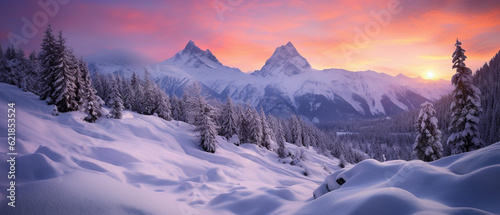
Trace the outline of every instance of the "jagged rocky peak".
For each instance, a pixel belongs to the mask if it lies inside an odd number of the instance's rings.
[[[270,76],[281,75],[283,74],[289,76],[302,73],[307,70],[311,69],[311,67],[307,60],[299,54],[299,53],[291,42],[288,43],[277,48],[273,54],[266,62],[262,69],[254,73],[255,75],[264,76]]]
[[[186,54],[188,55],[193,54],[195,55],[204,54],[205,52],[195,45],[195,44],[191,39],[186,45],[184,49],[182,50],[182,54]]]
[[[166,61],[167,62],[173,63],[178,62],[183,62],[183,64],[198,67],[202,65],[206,65],[210,67],[212,63],[208,63],[207,60],[211,61],[220,66],[223,66],[208,48],[205,52],[197,46],[195,44],[191,39],[186,45],[184,49],[175,55],[173,58]]]

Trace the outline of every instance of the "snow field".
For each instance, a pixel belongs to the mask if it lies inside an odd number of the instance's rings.
[[[16,208],[9,208],[4,194],[0,199],[0,214],[220,214],[252,214],[289,213],[311,198],[311,191],[329,174],[322,166],[326,165],[331,169],[336,169],[337,161],[317,154],[313,148],[305,149],[308,159],[295,166],[282,163],[275,153],[251,144],[244,144],[238,147],[218,136],[218,148],[215,154],[204,152],[199,146],[193,126],[182,122],[168,121],[152,116],[146,116],[124,111],[124,119],[119,120],[102,118],[95,123],[88,123],[82,120],[86,114],[78,112],[62,113],[58,116],[51,116],[52,107],[46,105],[33,94],[24,92],[16,87],[1,83],[0,103],[15,102],[17,111],[17,149]],[[7,160],[7,147],[2,147],[0,159]],[[0,177],[0,187],[6,188],[8,182],[6,177]],[[306,167],[310,171],[308,178],[302,174]],[[0,111],[6,112],[7,105],[2,105]],[[6,123],[0,125],[0,130],[6,130]],[[287,144],[291,150],[298,150],[293,145]],[[6,115],[1,115],[2,121],[6,120]],[[2,169],[7,169],[4,161]],[[6,135],[0,138],[6,141]]]

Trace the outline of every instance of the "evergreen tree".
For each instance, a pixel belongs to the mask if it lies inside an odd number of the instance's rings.
[[[226,139],[230,139],[233,135],[237,135],[239,131],[238,132],[238,127],[236,118],[236,114],[234,108],[234,106],[230,97],[228,97],[227,100],[226,104],[223,106],[221,120],[221,126],[219,134],[222,136],[226,137]]]
[[[56,52],[54,76],[54,92],[50,96],[51,99],[58,108],[58,112],[63,112],[74,111],[78,110],[78,105],[76,99],[76,86],[75,82],[76,70],[76,62],[74,62],[74,58],[72,53],[65,44],[65,40],[62,35],[60,31],[56,45]]]
[[[284,158],[288,156],[288,152],[285,146],[285,139],[281,132],[280,134],[277,138],[278,146],[276,153],[280,158]]]
[[[174,95],[171,98],[171,108],[172,118],[175,120],[180,121],[184,121],[186,120],[182,117],[184,116],[182,108],[182,103],[181,99]]]
[[[298,146],[303,146],[302,129],[301,121],[297,116],[293,115],[292,116],[290,122],[290,128],[293,142]]]
[[[56,68],[58,66],[56,60],[57,55],[56,44],[56,40],[52,32],[51,26],[49,25],[45,32],[44,38],[41,46],[41,50],[39,54],[39,58],[41,66],[41,80],[40,99],[47,100],[47,104],[54,104],[55,102],[51,97],[55,90],[54,84],[55,80]]]
[[[211,116],[211,109],[208,105],[203,102],[198,104],[201,111],[196,115],[195,119],[196,123],[196,127],[195,131],[200,132],[200,146],[207,152],[215,153],[216,147],[217,142],[216,137],[217,132],[216,131],[216,126],[212,117]]]
[[[272,150],[273,149],[272,144],[272,135],[273,137],[272,131],[269,127],[269,125],[267,121],[267,119],[262,107],[261,108],[260,113],[262,132],[262,139],[261,141],[263,146],[267,148],[268,150]]]
[[[481,109],[480,90],[472,84],[472,71],[466,66],[464,62],[466,58],[465,53],[461,46],[461,43],[457,40],[455,45],[456,49],[453,55],[453,69],[456,69],[456,73],[452,78],[452,84],[455,85],[455,89],[453,93],[454,100],[451,105],[450,108],[452,112],[452,118],[449,130],[451,134],[448,138],[447,143],[450,145],[452,154],[457,154],[474,150],[482,147],[483,145],[478,128],[479,120],[479,116]]]
[[[6,48],[4,55],[3,53],[3,60],[1,60],[0,64],[4,64],[5,65],[0,65],[2,67],[1,76],[2,82],[9,83],[7,84],[17,85],[17,81],[16,68],[16,63],[12,61],[14,61],[16,57],[16,52],[13,46]]]
[[[125,109],[131,110],[132,108],[132,98],[130,82],[125,78],[121,78],[121,84],[120,93],[122,96],[123,104]]]
[[[41,72],[40,64],[36,55],[35,51],[32,51],[29,56],[28,65],[26,76],[27,90],[35,94],[39,94],[40,88],[40,70]]]
[[[247,115],[249,122],[249,141],[261,147],[263,146],[263,145],[262,138],[263,140],[262,124],[261,119],[259,115],[255,109],[251,108]]]
[[[170,100],[167,94],[159,88],[157,86],[155,89],[156,98],[154,99],[155,105],[153,111],[153,113],[157,115],[159,117],[164,119],[168,121],[172,120],[171,107],[171,105]]]
[[[86,63],[81,59],[78,66],[84,82],[83,86],[84,90],[85,88],[83,97],[84,97],[82,106],[87,114],[87,116],[84,120],[92,123],[102,116],[101,110],[103,101],[97,94],[97,92],[92,85],[91,76]]]
[[[131,81],[131,98],[132,110],[136,112],[141,113],[142,111],[142,100],[144,95],[143,93],[143,89],[140,78],[137,76],[135,72],[132,74]]]
[[[416,124],[417,136],[415,140],[414,149],[419,159],[428,162],[436,160],[442,157],[442,153],[443,149],[441,143],[441,132],[438,128],[438,121],[435,115],[436,111],[434,109],[432,104],[426,101],[422,106]]]
[[[202,107],[203,99],[201,96],[201,88],[200,84],[196,82],[185,89],[185,91],[182,97],[185,117],[187,123],[192,124],[196,126],[197,121],[196,123],[195,117],[201,112],[202,112]]]
[[[110,96],[109,94],[110,99],[109,103],[110,103],[112,109],[110,112],[110,116],[111,118],[120,119],[122,118],[123,104],[119,90],[119,87],[116,80],[114,74],[111,78],[110,86],[111,88]]]
[[[152,115],[153,113],[155,101],[154,100],[155,98],[153,84],[150,79],[150,75],[147,69],[145,69],[144,74],[145,81],[143,90],[144,96],[142,99],[142,109],[141,113],[144,114],[148,115]]]

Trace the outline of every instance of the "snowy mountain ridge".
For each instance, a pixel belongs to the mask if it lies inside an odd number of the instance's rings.
[[[238,103],[249,103],[255,107],[262,106],[267,113],[285,117],[295,114],[301,115],[314,122],[361,118],[390,115],[417,108],[425,101],[435,101],[445,94],[451,92],[451,85],[445,81],[432,81],[415,78],[410,78],[403,75],[393,76],[372,71],[364,71],[354,72],[341,69],[314,70],[305,58],[301,56],[291,42],[277,48],[261,69],[250,74],[244,73],[240,69],[224,66],[208,49],[204,51],[195,45],[193,41],[189,41],[185,48],[169,59],[157,64],[150,65],[148,69],[159,85],[168,93],[180,96],[186,86],[196,81],[202,83],[205,92],[214,97],[223,100],[229,96]],[[142,74],[143,68],[138,67],[134,70],[133,68],[108,65],[101,66],[90,63],[94,71],[106,73],[122,73],[129,77],[133,71]]]

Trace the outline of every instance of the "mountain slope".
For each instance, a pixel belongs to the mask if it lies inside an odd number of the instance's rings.
[[[213,154],[204,152],[198,145],[196,136],[191,125],[173,121],[168,122],[153,116],[146,116],[125,111],[123,120],[101,118],[95,124],[82,121],[84,114],[79,112],[62,113],[58,116],[51,116],[52,108],[32,94],[24,92],[14,86],[0,83],[0,102],[4,104],[12,102],[16,103],[16,209],[6,205],[10,200],[4,195],[0,196],[0,214],[203,214],[330,214],[333,210],[337,214],[499,214],[500,189],[497,180],[500,176],[500,143],[471,152],[444,158],[431,163],[416,161],[392,161],[381,163],[370,159],[340,171],[337,166],[338,160],[318,155],[312,148],[304,149],[307,159],[294,167],[279,160],[275,153],[251,144],[243,144],[238,147],[218,137],[218,150]],[[5,114],[0,116],[0,129],[7,130],[7,119]],[[0,159],[7,160],[7,147],[0,147]],[[9,182],[7,177],[0,177],[0,187],[7,188]],[[7,105],[1,105],[0,111],[7,113]],[[342,177],[346,182],[340,186],[336,181]],[[2,162],[2,170],[9,169],[7,162]],[[7,137],[4,132],[0,139],[6,143]],[[288,149],[297,150],[292,144],[287,144]],[[306,167],[309,173],[307,177],[302,174]],[[336,171],[328,176],[330,169]]]
[[[293,114],[299,114],[315,122],[362,118],[397,114],[403,111],[419,108],[421,103],[434,100],[451,91],[451,85],[443,81],[430,81],[419,78],[411,78],[401,75],[394,77],[386,74],[369,71],[354,72],[338,69],[315,70],[296,49],[291,42],[277,48],[273,54],[266,62],[262,69],[250,74],[243,73],[238,69],[224,66],[209,50],[203,51],[190,40],[185,48],[174,56],[158,64],[152,65],[148,68],[157,82],[164,89],[169,93],[180,96],[186,86],[196,81],[201,83],[205,92],[215,98],[224,100],[229,96],[237,102],[250,104],[255,107],[262,106],[266,112],[279,116],[287,117]],[[109,69],[102,69],[96,68],[96,70],[109,72]]]
[[[58,116],[51,116],[52,107],[39,100],[37,96],[22,91],[14,86],[0,83],[0,103],[16,102],[16,138],[17,142],[16,173],[16,208],[10,208],[7,204],[8,200],[4,194],[0,196],[0,214],[187,214],[242,214],[267,214],[280,211],[285,213],[297,207],[297,203],[303,202],[310,198],[309,194],[328,173],[324,168],[337,169],[337,160],[318,155],[314,149],[304,149],[308,160],[300,163],[301,167],[282,163],[275,153],[251,144],[243,144],[238,147],[218,137],[218,148],[215,154],[204,152],[199,145],[193,126],[182,122],[166,121],[154,116],[146,116],[126,111],[122,120],[101,118],[95,123],[88,123],[83,121],[84,114],[80,112],[62,113]],[[1,122],[0,129],[7,130],[6,113],[0,117]],[[7,147],[0,147],[0,159],[7,160]],[[7,177],[0,177],[0,186],[6,189],[8,182]],[[2,170],[8,169],[8,162],[2,162]],[[1,105],[0,111],[7,112],[7,105]],[[304,167],[310,172],[308,177],[303,175]],[[6,143],[7,137],[4,133],[0,139]],[[293,145],[287,144],[292,151],[298,149]]]

